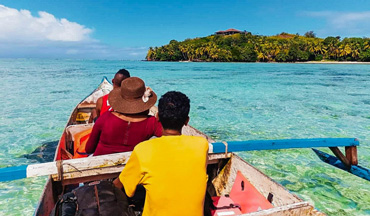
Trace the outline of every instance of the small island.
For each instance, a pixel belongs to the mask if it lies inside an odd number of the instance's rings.
[[[152,61],[181,61],[204,62],[300,62],[315,61],[319,62],[324,61],[339,61],[370,62],[370,38],[360,38],[356,37],[343,39],[339,36],[331,36],[324,38],[318,38],[313,31],[306,32],[303,36],[298,34],[291,34],[283,32],[277,35],[271,36],[254,35],[250,32],[233,29],[229,29],[225,31],[219,31],[210,36],[184,40],[180,42],[172,39],[169,44],[159,47],[150,47],[145,60]]]

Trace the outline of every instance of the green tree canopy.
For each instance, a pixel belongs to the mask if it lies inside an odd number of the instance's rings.
[[[272,36],[254,35],[248,32],[244,32],[231,35],[212,35],[205,37],[190,39],[189,38],[183,41],[170,40],[169,44],[159,47],[150,47],[146,57],[147,61],[183,61],[234,62],[285,62],[308,61],[333,60],[338,61],[370,61],[370,38],[345,38],[341,41],[340,36],[330,36],[324,39],[316,37],[314,31],[308,31],[302,37],[298,34],[290,34],[285,32]]]

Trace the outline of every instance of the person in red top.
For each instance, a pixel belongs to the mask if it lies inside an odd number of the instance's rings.
[[[95,119],[100,116],[105,112],[109,110],[111,107],[108,100],[108,94],[106,95],[101,97],[97,100],[96,104],[96,108],[94,112],[93,113],[93,119]],[[125,69],[120,69],[115,75],[113,79],[112,78],[113,89],[118,88],[121,86],[121,82],[125,79],[130,77],[130,73]]]
[[[139,77],[133,77],[123,80],[120,88],[116,88],[111,91],[108,98],[113,111],[109,112],[105,112],[99,117],[95,123],[88,141],[85,148],[86,152],[95,156],[128,151],[132,151],[137,144],[141,142],[149,139],[153,136],[161,137],[162,133],[162,127],[159,121],[158,122],[154,116],[147,115],[149,114],[149,109],[156,103],[157,97],[155,93],[148,87],[145,87],[145,83]]]

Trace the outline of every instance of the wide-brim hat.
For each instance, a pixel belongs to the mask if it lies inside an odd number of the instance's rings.
[[[157,101],[157,96],[151,89],[146,87],[144,81],[137,77],[131,77],[122,81],[120,88],[116,88],[112,90],[109,94],[108,99],[109,103],[113,110],[121,113],[128,114],[135,114],[143,112],[150,109]]]

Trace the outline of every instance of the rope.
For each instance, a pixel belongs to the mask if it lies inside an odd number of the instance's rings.
[[[64,164],[72,167],[77,171],[81,173],[83,172],[74,166],[68,163],[66,163]]]
[[[58,174],[58,181],[62,181],[63,179],[63,160],[58,160],[56,163]]]

